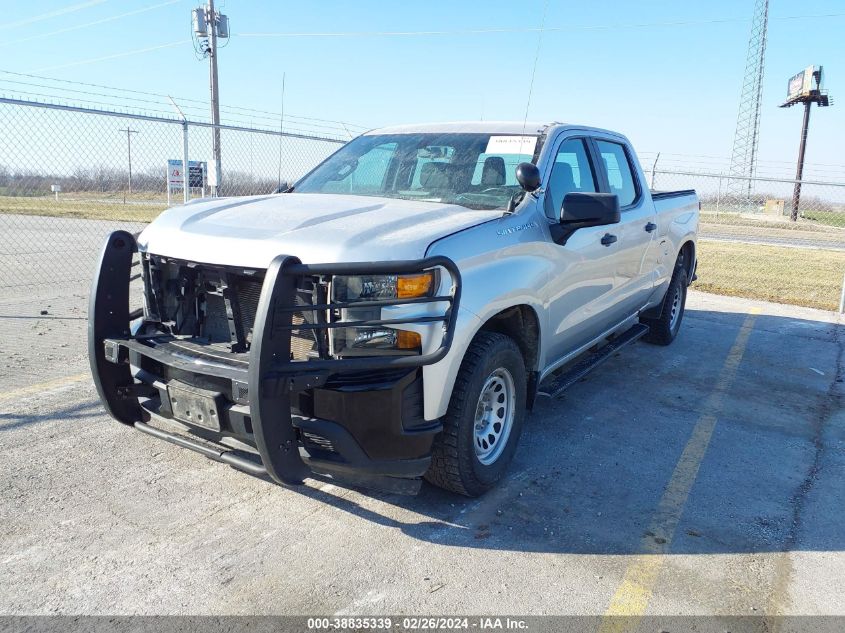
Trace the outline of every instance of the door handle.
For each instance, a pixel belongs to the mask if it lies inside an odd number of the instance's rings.
[[[648,222],[645,226],[644,228],[646,232],[653,232],[657,227],[656,223]]]
[[[617,241],[617,236],[607,233],[601,239],[601,245],[609,246]]]

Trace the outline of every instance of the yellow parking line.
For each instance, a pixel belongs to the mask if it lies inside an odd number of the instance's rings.
[[[612,598],[599,630],[603,633],[617,633],[633,628],[639,618],[645,614],[666,553],[669,549],[687,499],[712,436],[724,399],[734,380],[757,316],[760,312],[760,308],[752,308],[745,319],[724,363],[714,388],[705,402],[699,418],[665,489],[656,511],[651,520],[649,530],[640,543],[644,553],[635,557],[627,568],[623,579]]]
[[[90,371],[78,374],[59,378],[0,393],[0,402],[13,399],[17,399],[49,391],[58,388],[75,384],[91,378]]]

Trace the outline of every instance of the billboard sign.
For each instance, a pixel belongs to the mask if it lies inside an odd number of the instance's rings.
[[[810,66],[789,79],[787,99],[788,100],[809,96],[811,92],[820,90],[822,86],[822,67]]]

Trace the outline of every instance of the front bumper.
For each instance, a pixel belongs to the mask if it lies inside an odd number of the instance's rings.
[[[134,337],[130,330],[129,286],[135,242],[130,234],[120,231],[108,236],[91,293],[89,319],[89,356],[94,380],[105,409],[119,421],[252,473],[264,473],[280,484],[299,484],[312,473],[329,476],[342,481],[410,494],[419,489],[419,479],[429,467],[432,443],[441,426],[423,419],[422,366],[440,361],[449,351],[460,299],[460,275],[452,260],[440,257],[410,262],[303,265],[294,257],[278,256],[271,264],[263,280],[248,353],[226,355],[202,345],[199,341],[166,335]],[[291,358],[292,315],[304,309],[294,301],[298,280],[312,275],[413,273],[434,268],[447,271],[452,281],[451,293],[426,300],[448,305],[441,317],[428,316],[411,319],[367,322],[371,325],[443,322],[443,340],[435,350],[415,356],[340,358],[321,357],[304,361],[281,360]],[[204,441],[164,430],[148,423],[159,418],[176,420]],[[228,436],[255,450],[253,454],[231,451],[223,443]],[[341,327],[320,319],[312,328]],[[391,300],[383,305],[421,302],[417,300]]]

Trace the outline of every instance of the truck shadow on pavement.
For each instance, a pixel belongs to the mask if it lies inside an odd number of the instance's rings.
[[[0,403],[0,433],[38,424],[44,422],[57,421],[55,420],[70,421],[84,420],[102,411],[102,406],[98,400],[78,403],[68,406],[35,413],[9,413],[2,410],[3,405]]]
[[[395,528],[418,540],[453,546],[535,552],[593,554],[673,553],[696,554],[845,549],[845,532],[840,519],[845,497],[845,418],[842,407],[842,344],[835,324],[784,317],[689,310],[679,339],[670,348],[639,344],[626,350],[555,400],[540,399],[527,421],[515,461],[501,485],[480,499],[469,500],[426,485],[416,498],[365,493],[386,508],[384,514],[355,502],[355,495],[340,496],[306,487],[298,491],[368,521]],[[742,327],[751,330],[733,375],[729,359]],[[700,431],[711,411],[716,419],[709,440],[701,444]],[[684,450],[695,441],[701,450],[697,460]],[[712,396],[721,382],[723,395]]]

